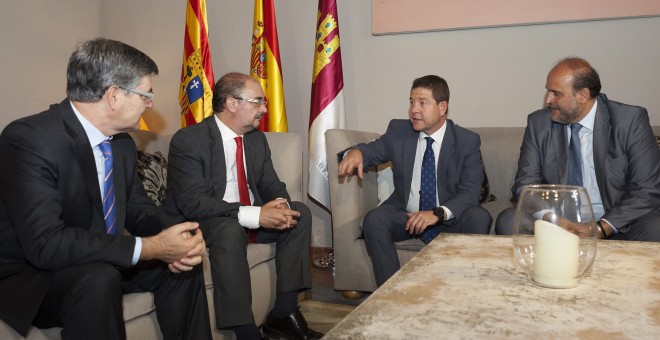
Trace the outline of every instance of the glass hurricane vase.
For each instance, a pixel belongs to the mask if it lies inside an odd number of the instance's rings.
[[[595,258],[597,241],[596,233],[597,229],[589,196],[583,187],[564,185],[528,185],[523,188],[519,197],[513,223],[513,244],[516,261],[525,272],[530,280],[537,285],[553,288],[571,288],[578,286],[578,280],[591,266]]]

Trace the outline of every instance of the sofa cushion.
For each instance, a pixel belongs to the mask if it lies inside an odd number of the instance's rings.
[[[129,294],[123,294],[123,315],[125,322],[131,321],[149,313],[155,310],[155,305],[153,295],[152,293],[133,293]]]

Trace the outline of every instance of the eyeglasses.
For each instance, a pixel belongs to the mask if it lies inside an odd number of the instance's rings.
[[[234,99],[251,103],[259,105],[262,105],[267,106],[268,102],[265,98],[263,99],[247,99],[239,97],[233,97]]]
[[[125,90],[125,91],[134,93],[138,95],[144,100],[148,103],[153,103],[154,93],[152,92],[146,92],[135,89],[122,88]]]

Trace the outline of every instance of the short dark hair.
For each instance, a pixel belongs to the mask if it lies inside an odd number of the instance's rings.
[[[241,97],[241,93],[244,89],[247,81],[253,78],[245,74],[236,72],[232,72],[224,75],[218,80],[214,87],[212,105],[215,113],[222,112],[225,108],[226,100],[231,97],[235,98],[237,97]]]
[[[445,101],[449,102],[450,93],[447,82],[442,78],[436,75],[429,75],[414,79],[411,89],[420,88],[425,88],[431,90],[433,98],[439,103]]]
[[[95,102],[101,99],[108,88],[114,85],[126,89],[136,87],[142,77],[158,74],[158,68],[155,62],[144,53],[131,46],[118,41],[102,38],[81,42],[70,57],[67,69],[67,94],[70,100],[82,102]]]
[[[601,86],[599,75],[595,69],[584,59],[575,57],[569,57],[560,61],[557,65],[563,65],[569,68],[573,73],[573,82],[572,86],[574,94],[581,89],[586,88],[590,91],[590,98],[594,98],[600,94]]]

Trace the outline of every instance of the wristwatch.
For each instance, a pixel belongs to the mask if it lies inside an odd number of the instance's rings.
[[[445,220],[445,210],[441,207],[437,207],[433,209],[433,214],[439,218],[439,221],[437,222],[441,222]]]

